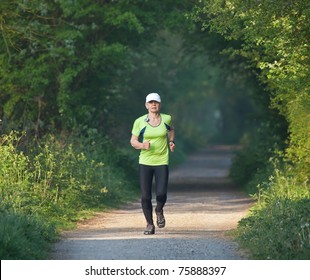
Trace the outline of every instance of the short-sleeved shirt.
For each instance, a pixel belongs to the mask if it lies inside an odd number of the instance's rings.
[[[171,116],[166,114],[160,114],[161,118],[161,123],[157,126],[153,126],[148,123],[147,115],[144,115],[135,120],[132,131],[132,134],[138,137],[140,142],[150,141],[150,149],[148,150],[143,149],[140,151],[139,162],[140,164],[153,166],[164,165],[168,165],[169,161],[169,151],[168,147],[167,134],[171,129]]]

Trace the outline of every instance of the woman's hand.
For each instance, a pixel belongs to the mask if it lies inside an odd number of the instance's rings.
[[[143,145],[142,149],[149,150],[150,148],[150,141],[148,140],[144,142],[143,142],[142,146]]]

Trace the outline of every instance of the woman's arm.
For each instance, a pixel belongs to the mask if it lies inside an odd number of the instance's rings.
[[[174,128],[172,128],[168,131],[169,147],[171,152],[174,152],[175,147],[174,138],[175,140],[175,135]]]
[[[135,148],[136,149],[148,149],[146,150],[150,149],[150,143],[149,141],[143,142],[144,143],[139,142],[138,137],[132,134],[130,141],[131,146]]]

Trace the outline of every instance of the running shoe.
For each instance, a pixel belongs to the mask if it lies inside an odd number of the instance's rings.
[[[157,225],[160,229],[161,228],[165,227],[165,218],[163,212],[163,210],[159,211],[161,212],[156,212],[157,218]]]
[[[144,232],[145,235],[150,235],[155,234],[155,226],[150,224],[148,224]]]

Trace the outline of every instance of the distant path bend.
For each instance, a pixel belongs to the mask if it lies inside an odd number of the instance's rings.
[[[92,260],[148,260],[152,259],[165,260],[213,260],[246,259],[247,255],[242,252],[234,241],[227,237],[226,232],[236,228],[239,220],[246,215],[252,202],[249,196],[239,190],[229,181],[228,174],[233,155],[232,146],[214,146],[198,151],[189,157],[185,163],[170,172],[168,199],[165,209],[166,227],[162,229],[156,228],[156,234],[151,236],[143,235],[145,224],[139,201],[129,204],[121,209],[105,213],[100,213],[94,218],[79,225],[77,230],[64,233],[63,239],[55,245],[51,259]]]

